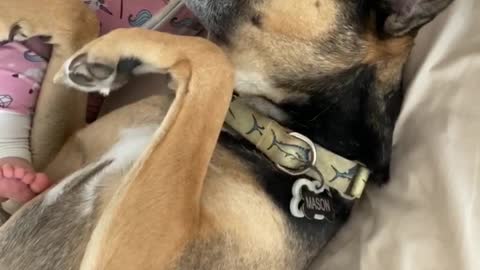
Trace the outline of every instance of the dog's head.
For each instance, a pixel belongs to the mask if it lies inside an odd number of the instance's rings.
[[[398,105],[401,101],[400,87],[402,68],[412,47],[414,37],[418,30],[449,5],[451,0],[239,0],[186,0],[187,5],[200,19],[209,31],[212,38],[225,49],[236,67],[236,91],[241,95],[252,95],[263,98],[283,109],[289,114],[291,123],[318,142],[338,153],[364,162],[375,171],[379,172],[387,169],[390,156],[393,128],[398,112]]]

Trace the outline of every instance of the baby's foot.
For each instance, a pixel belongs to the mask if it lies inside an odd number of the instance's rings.
[[[36,173],[28,162],[24,159],[11,157],[12,158],[6,158],[0,159],[0,200],[10,199],[17,202],[22,203],[26,202],[34,198],[35,196],[44,191],[52,184],[45,173]]]

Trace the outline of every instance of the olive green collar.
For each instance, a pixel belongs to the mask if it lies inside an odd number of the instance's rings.
[[[357,162],[349,160],[334,153],[314,143],[308,138],[298,133],[292,132],[288,130],[275,121],[256,111],[238,99],[234,99],[231,104],[225,123],[254,145],[280,169],[288,174],[296,176],[308,176],[323,183],[327,186],[336,190],[346,199],[352,200],[360,198],[366,185],[370,172],[366,167]]]

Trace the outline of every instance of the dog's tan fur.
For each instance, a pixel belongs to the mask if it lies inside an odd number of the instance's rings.
[[[16,268],[24,270],[47,269],[116,270],[149,269],[295,269],[306,266],[315,252],[300,244],[306,239],[297,239],[284,213],[261,186],[252,167],[227,148],[216,143],[233,88],[233,64],[236,69],[236,88],[238,92],[266,98],[274,102],[306,99],[307,92],[295,92],[274,84],[270,78],[315,77],[319,74],[334,74],[359,64],[376,66],[380,71],[374,79],[378,96],[381,100],[400,79],[402,67],[413,44],[411,36],[380,39],[372,26],[361,36],[355,36],[353,29],[341,29],[344,20],[340,1],[330,0],[295,1],[267,0],[252,5],[254,15],[251,22],[244,20],[231,30],[229,45],[221,49],[208,41],[197,38],[180,37],[137,29],[117,30],[93,41],[89,41],[98,31],[92,15],[73,2],[49,1],[51,7],[44,10],[52,16],[59,12],[58,25],[34,15],[34,10],[43,9],[33,0],[19,0],[17,5],[0,5],[10,15],[0,19],[0,34],[10,31],[10,26],[23,16],[20,26],[26,36],[41,35],[52,36],[52,43],[59,48],[43,85],[56,93],[62,90],[49,84],[53,77],[52,70],[67,53],[74,54],[55,78],[77,87],[69,76],[69,64],[80,61],[82,65],[98,64],[114,68],[125,59],[133,58],[155,72],[169,73],[175,82],[176,96],[155,96],[114,111],[71,137],[46,169],[53,179],[64,179],[56,186],[27,204],[0,228],[0,270]],[[370,119],[372,126],[382,133],[383,127],[379,121],[387,108],[381,106]],[[338,32],[343,39],[320,48],[316,45],[335,38]],[[49,159],[54,150],[43,153],[41,160]],[[50,137],[49,141],[62,142],[63,137]],[[124,136],[126,128],[134,131]],[[35,8],[21,9],[25,4]],[[119,146],[126,146],[125,151],[119,151]],[[149,148],[143,145],[150,140]],[[39,132],[33,138],[41,137]]]

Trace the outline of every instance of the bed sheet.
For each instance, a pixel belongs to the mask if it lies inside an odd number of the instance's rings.
[[[479,199],[480,181],[480,63],[480,0],[457,0],[442,14],[420,32],[413,52],[405,72],[405,85],[408,91],[395,132],[390,183],[382,188],[369,187],[366,196],[355,209],[349,222],[322,252],[312,266],[311,270],[429,270],[454,270],[480,269],[480,203]]]

